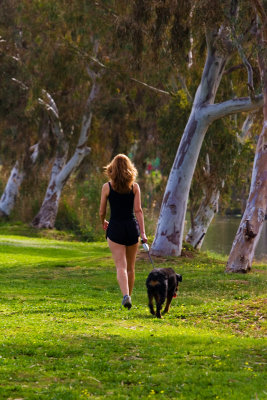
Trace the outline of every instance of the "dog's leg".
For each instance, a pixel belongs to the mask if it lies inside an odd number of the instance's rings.
[[[149,305],[150,313],[153,315],[155,315],[155,313],[153,305],[153,297],[152,293],[148,293],[149,302],[148,307]]]
[[[162,284],[159,291],[157,299],[156,298],[157,304],[157,310],[156,314],[157,318],[161,318],[161,310],[164,303],[166,299],[168,292],[168,282],[166,279]]]
[[[164,310],[163,313],[164,314],[169,312],[170,306],[172,299],[173,295],[169,295],[168,293],[166,305]]]
[[[161,313],[162,305],[163,305],[165,300],[165,296],[162,296],[158,295],[156,299],[156,305],[157,309],[156,314],[157,318],[162,318]]]
[[[157,318],[162,318],[161,314],[162,304],[164,303],[160,302],[158,303],[157,304],[157,309],[156,314]]]

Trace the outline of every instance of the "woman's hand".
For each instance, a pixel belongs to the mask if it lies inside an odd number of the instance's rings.
[[[108,227],[109,223],[107,220],[104,220],[103,227],[104,230],[106,231]]]
[[[143,234],[141,234],[141,238],[143,243],[147,243],[148,240],[145,233]]]

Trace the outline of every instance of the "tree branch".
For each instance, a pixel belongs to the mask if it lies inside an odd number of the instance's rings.
[[[90,55],[87,53],[83,52],[75,46],[68,43],[69,47],[70,47],[75,51],[79,53],[82,57],[88,60],[88,59],[102,68],[109,71],[110,72],[117,76],[122,76],[121,72],[117,71],[110,67],[104,64],[95,56]],[[151,90],[161,94],[169,95],[174,96],[171,92],[160,89],[141,81],[135,78],[130,77],[123,74],[123,79],[127,78],[129,80],[139,84]]]
[[[152,86],[148,84],[137,79],[131,77],[127,77],[128,79],[144,86],[149,89],[159,93],[164,94],[171,95],[171,92],[165,91]],[[113,73],[117,75],[120,75],[120,73],[116,71],[115,71],[109,67],[100,62],[96,57],[90,56],[89,56],[92,61],[96,63],[103,68],[107,69]]]
[[[59,114],[57,106],[53,98],[47,91],[43,89],[42,92],[43,95],[45,99],[44,104],[47,110],[52,112],[53,116],[57,118],[57,119],[59,118]]]
[[[252,112],[248,114],[242,126],[241,131],[241,135],[240,135],[237,133],[236,135],[239,142],[244,145],[244,144],[246,140],[249,136],[251,127],[252,127],[255,117],[255,113]]]
[[[21,81],[15,78],[10,79],[15,83],[19,85],[20,88],[26,91],[29,90],[29,87],[26,85]]]
[[[128,78],[128,79],[141,85],[149,89],[158,93],[170,95],[172,95],[172,93],[164,90],[162,90],[147,84],[141,81],[134,78],[130,78],[132,77]]]
[[[178,72],[178,75],[177,75],[182,87],[182,89],[184,89],[185,93],[186,91],[188,101],[191,103],[193,102],[193,99],[187,87],[184,77],[180,74]]]
[[[259,0],[251,0],[252,3],[255,7],[257,11],[261,17],[261,18],[263,22],[266,18],[266,13],[263,6]]]
[[[207,177],[211,176],[210,175],[210,160],[209,155],[210,154],[206,153],[206,166],[203,167],[204,175]]]
[[[67,181],[73,170],[78,168],[84,157],[90,153],[91,149],[86,146],[88,141],[89,129],[91,125],[92,117],[92,109],[94,101],[97,96],[99,92],[99,84],[97,80],[103,73],[103,69],[97,73],[88,65],[86,67],[88,74],[92,80],[92,87],[89,95],[86,102],[85,109],[83,116],[82,121],[79,139],[74,153],[57,177],[57,182],[61,182],[63,184]],[[98,41],[94,40],[94,49],[95,55],[97,55],[98,49]]]
[[[86,103],[85,110],[84,114],[83,115],[81,128],[79,140],[76,148],[80,148],[85,147],[88,139],[88,131],[90,127],[91,123],[92,115],[92,107],[93,103],[99,92],[99,84],[96,82],[94,82],[91,90]]]
[[[230,74],[235,71],[239,69],[241,69],[245,67],[243,63],[241,64],[239,64],[231,67],[224,71],[224,75],[226,75]]]
[[[234,26],[232,24],[231,26],[231,30],[234,44],[236,47],[241,58],[243,63],[245,66],[247,70],[247,74],[248,78],[247,84],[249,92],[250,97],[253,99],[255,98],[255,93],[253,79],[253,71],[252,67],[247,58],[245,54],[244,50],[239,41],[237,38]]]
[[[233,114],[241,112],[246,112],[258,110],[259,108],[263,106],[263,95],[257,95],[253,102],[250,97],[243,98],[239,98],[226,101],[221,103],[208,105],[202,107],[202,112],[209,117],[207,118],[212,122],[220,118]]]
[[[57,175],[56,180],[58,184],[64,185],[65,183],[68,179],[73,171],[78,168],[81,162],[86,155],[90,153],[91,149],[89,147],[85,147],[82,149],[76,149],[73,155],[63,168],[61,170],[59,174]]]

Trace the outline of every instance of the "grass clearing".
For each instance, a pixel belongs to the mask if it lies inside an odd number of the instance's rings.
[[[245,275],[225,275],[223,261],[204,254],[197,254],[194,258],[186,257],[155,260],[159,266],[170,266],[183,275],[179,296],[173,300],[170,312],[161,320],[154,319],[148,312],[145,280],[151,267],[145,254],[140,250],[136,270],[136,283],[133,298],[133,307],[130,311],[120,308],[121,297],[118,287],[113,263],[106,243],[85,243],[61,241],[42,238],[12,235],[1,230],[0,237],[0,393],[0,399],[82,400],[91,399],[187,399],[262,400],[267,399],[266,374],[266,324],[264,318],[266,314],[266,265],[255,265],[252,273]]]

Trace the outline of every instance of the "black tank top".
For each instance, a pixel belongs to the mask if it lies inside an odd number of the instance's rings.
[[[119,220],[119,221],[123,220],[134,219],[134,213],[133,209],[134,201],[134,196],[133,189],[128,193],[119,193],[113,190],[111,185],[109,181],[108,183],[109,183],[110,192],[108,197],[110,205],[111,212],[110,219]]]

